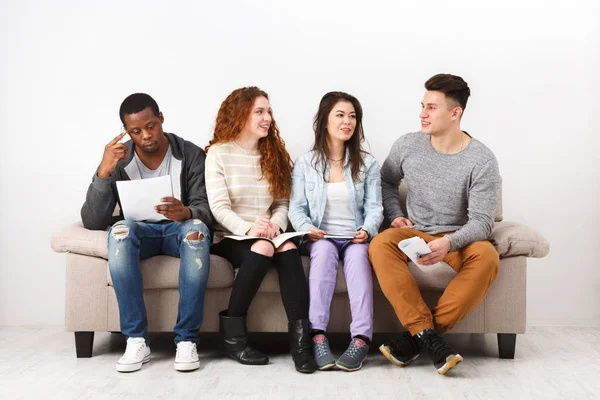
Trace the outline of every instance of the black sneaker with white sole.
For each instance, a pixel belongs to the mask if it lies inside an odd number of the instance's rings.
[[[447,343],[440,333],[432,329],[426,329],[418,339],[421,346],[428,349],[430,357],[439,374],[443,375],[463,360],[463,357]]]
[[[383,344],[379,347],[380,352],[393,364],[400,367],[404,366],[413,361],[419,357],[420,349],[419,342],[408,332],[406,331],[402,333],[401,338],[390,341]]]

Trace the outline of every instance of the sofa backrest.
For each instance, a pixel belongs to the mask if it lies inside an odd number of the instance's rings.
[[[502,179],[500,176],[500,188],[498,196],[498,202],[496,210],[495,218],[495,222],[500,222],[503,220],[502,195]],[[406,204],[407,191],[408,187],[404,179],[399,186],[399,190],[401,202],[402,212],[403,210],[404,215],[407,215]]]

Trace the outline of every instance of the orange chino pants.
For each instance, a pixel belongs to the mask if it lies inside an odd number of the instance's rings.
[[[427,243],[447,234],[443,233],[432,235],[410,228],[390,228],[375,236],[369,247],[369,256],[382,291],[393,307],[398,318],[404,327],[413,335],[425,329],[432,328],[445,332],[453,327],[481,303],[497,275],[500,257],[490,241],[476,241],[457,251],[448,253],[443,260],[457,272],[456,277],[450,282],[433,310],[429,309],[422,297],[418,286],[407,265],[407,257],[398,247],[399,241],[416,236],[422,237]]]

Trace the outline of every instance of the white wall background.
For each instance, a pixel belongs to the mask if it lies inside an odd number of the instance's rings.
[[[489,146],[498,157],[504,181],[504,219],[526,223],[544,235],[553,245],[548,258],[531,260],[528,275],[528,324],[600,325],[600,262],[597,254],[599,229],[600,145],[597,116],[600,111],[600,7],[597,1],[503,1],[491,6],[478,1],[449,2],[431,1],[405,5],[395,1],[232,1],[210,2],[146,0],[142,2],[0,1],[0,172],[2,192],[0,211],[0,325],[62,324],[64,313],[64,255],[51,252],[50,235],[79,218],[79,210],[105,144],[119,132],[118,105],[129,94],[140,90],[156,98],[165,116],[165,130],[175,132],[203,146],[207,143],[220,102],[236,87],[256,84],[270,94],[275,116],[293,159],[308,149],[312,141],[311,122],[321,96],[329,90],[346,90],[359,98],[365,109],[364,125],[373,155],[382,163],[392,143],[401,134],[419,129],[418,116],[424,81],[435,73],[448,72],[464,76],[473,92],[462,127]]]

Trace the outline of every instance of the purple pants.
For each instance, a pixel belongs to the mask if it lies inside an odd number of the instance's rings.
[[[350,240],[322,239],[316,242],[309,242],[304,246],[310,257],[309,288],[310,297],[309,318],[312,328],[326,331],[330,317],[330,307],[336,283],[337,270],[339,259],[343,258],[343,267],[350,303],[352,319],[350,329],[352,337],[363,335],[372,340],[373,324],[373,293],[372,270],[368,255],[368,244],[354,244]]]

